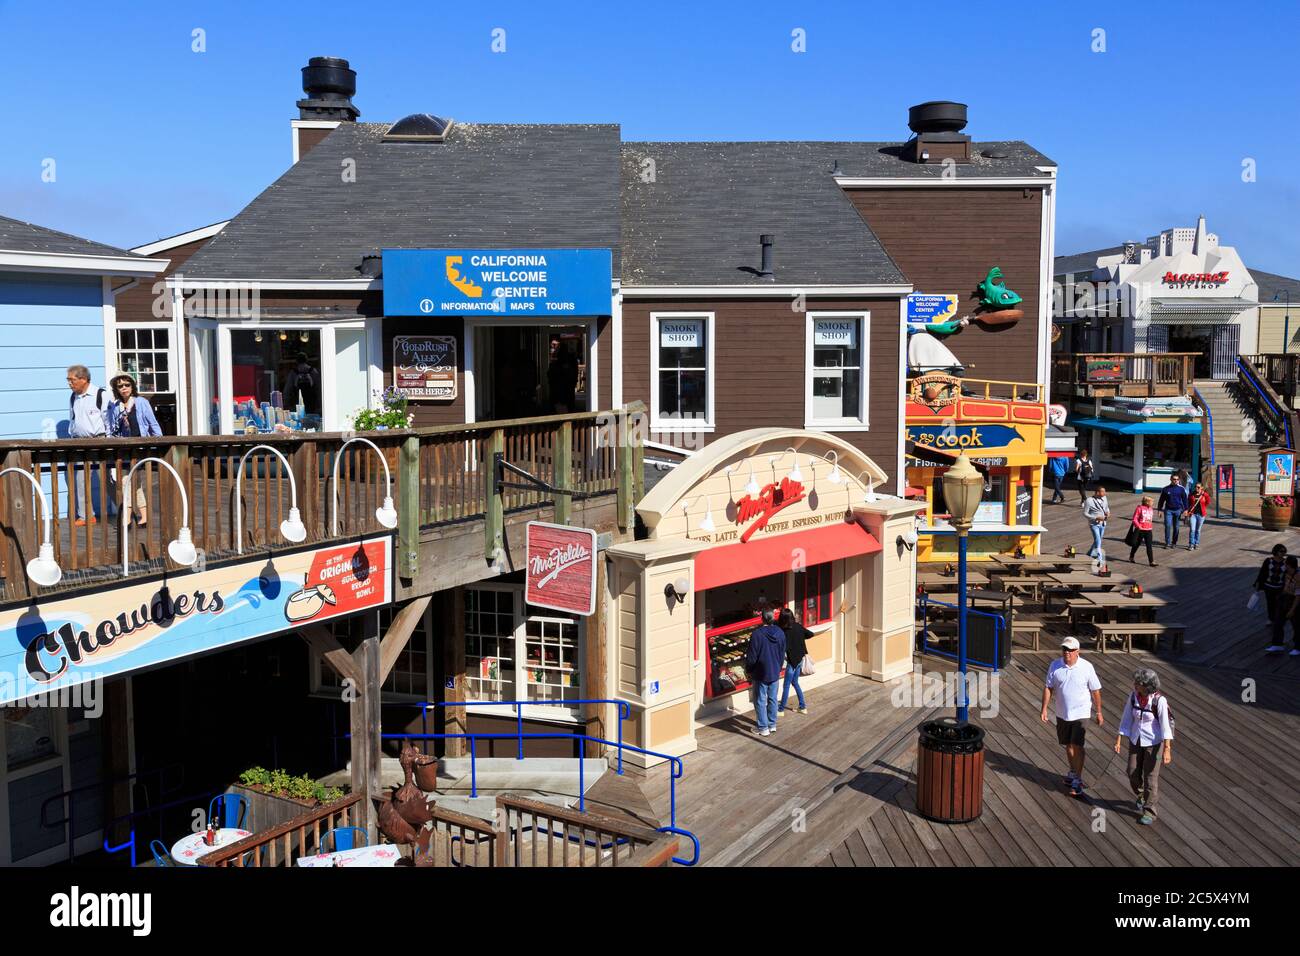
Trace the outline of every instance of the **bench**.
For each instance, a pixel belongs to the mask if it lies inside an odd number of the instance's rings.
[[[1132,641],[1134,637],[1150,637],[1152,642],[1152,652],[1158,650],[1160,638],[1166,635],[1170,637],[1172,650],[1181,651],[1185,628],[1183,624],[1146,622],[1108,623],[1095,622],[1090,625],[1094,629],[1099,652],[1106,653],[1106,641],[1109,637],[1122,639],[1125,653],[1132,653]]]
[[[1044,626],[1044,622],[1022,618],[1016,618],[1012,625],[1012,636],[1013,644],[1016,637],[1025,637],[1030,640],[1034,651],[1038,651],[1040,634]]]

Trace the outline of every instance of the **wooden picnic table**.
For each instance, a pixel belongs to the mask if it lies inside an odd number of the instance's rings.
[[[955,572],[952,576],[944,575],[941,571],[933,570],[922,571],[918,570],[917,579],[919,584],[923,585],[927,591],[942,589],[956,590],[959,578]],[[986,587],[989,583],[989,576],[984,572],[968,568],[967,579],[968,590],[973,587]]]
[[[1073,571],[1050,573],[1044,576],[1051,583],[1080,590],[1086,589],[1103,591],[1133,584],[1133,579],[1125,575],[1113,573],[1108,577],[1102,577],[1088,572]]]
[[[1082,593],[1069,601],[1072,619],[1077,610],[1090,606],[1105,611],[1108,623],[1118,623],[1119,612],[1124,609],[1132,609],[1138,612],[1138,620],[1150,622],[1154,621],[1156,613],[1159,609],[1176,603],[1178,601],[1148,594],[1133,598],[1123,591]]]
[[[990,556],[992,561],[1006,570],[1019,574],[1033,574],[1050,573],[1057,570],[1068,571],[1080,568],[1090,568],[1094,560],[1084,555],[1077,555],[1073,557],[1050,555],[1028,555],[1023,558],[1017,558],[1013,555],[999,555]]]

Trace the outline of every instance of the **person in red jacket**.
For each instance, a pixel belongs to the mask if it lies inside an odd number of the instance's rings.
[[[1190,496],[1187,509],[1185,513],[1189,523],[1189,550],[1196,550],[1199,545],[1201,530],[1205,521],[1211,499],[1209,491],[1200,483],[1196,483]]]
[[[1133,564],[1135,556],[1140,545],[1145,544],[1149,563],[1153,568],[1156,564],[1153,559],[1152,540],[1153,516],[1152,498],[1144,495],[1132,516],[1132,525],[1125,540],[1131,545],[1129,561]]]

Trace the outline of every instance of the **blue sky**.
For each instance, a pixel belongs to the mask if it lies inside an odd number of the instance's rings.
[[[1025,139],[1060,164],[1057,252],[1082,251],[1194,223],[1198,213],[1252,268],[1300,276],[1300,204],[1297,43],[1300,6],[1279,0],[1235,8],[1221,3],[859,3],[444,4],[321,3],[0,3],[0,43],[6,119],[0,158],[0,213],[127,247],[232,216],[291,163],[289,126],[300,91],[300,69],[311,55],[346,56],[359,74],[356,102],[365,121],[385,121],[424,110],[472,122],[619,122],[625,139],[905,139],[907,106],[930,99],[955,99],[970,104],[969,132],[977,139]],[[506,53],[492,53],[492,30],[505,29]],[[791,31],[806,30],[806,53],[793,53]],[[206,31],[206,52],[191,51],[195,28]],[[55,159],[55,182],[42,182],[43,161]],[[1241,181],[1246,159],[1255,160],[1256,182]],[[1104,30],[1105,52],[1092,52],[1097,29]]]

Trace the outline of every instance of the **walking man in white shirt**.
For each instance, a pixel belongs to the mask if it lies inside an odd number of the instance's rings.
[[[1082,796],[1084,789],[1082,775],[1085,758],[1084,748],[1086,723],[1095,708],[1095,718],[1099,727],[1104,724],[1100,692],[1101,685],[1093,665],[1081,659],[1079,641],[1074,637],[1067,637],[1061,643],[1062,657],[1049,665],[1042,701],[1041,720],[1047,723],[1049,706],[1055,694],[1055,711],[1058,742],[1065,747],[1069,770],[1066,781],[1073,796]]]
[[[70,390],[69,438],[82,438],[102,436],[107,434],[104,415],[110,401],[104,389],[93,386],[89,370],[83,365],[72,365],[67,370],[66,380]],[[100,493],[99,470],[91,466],[89,495],[92,504],[91,515],[87,516],[85,499],[87,495],[85,468],[81,465],[74,465],[68,477],[75,509],[76,525],[94,524],[98,518]]]
[[[1118,754],[1126,737],[1129,741],[1128,772],[1130,783],[1137,800],[1137,809],[1142,812],[1139,823],[1147,826],[1155,823],[1158,794],[1158,776],[1162,764],[1170,764],[1172,759],[1173,720],[1166,697],[1161,693],[1158,675],[1150,668],[1139,668],[1134,674],[1134,689],[1126,706],[1114,747]]]

